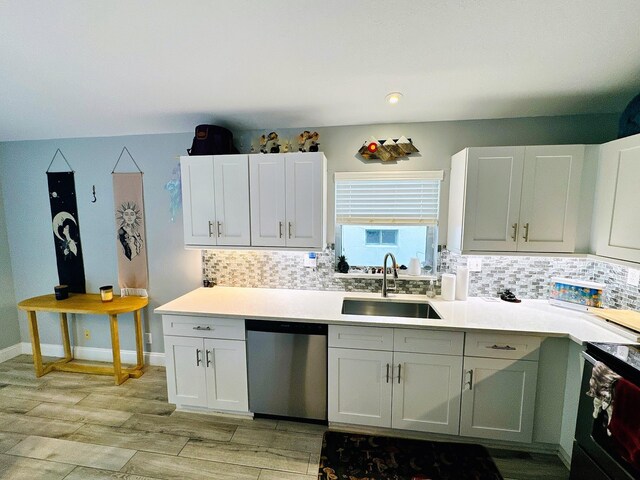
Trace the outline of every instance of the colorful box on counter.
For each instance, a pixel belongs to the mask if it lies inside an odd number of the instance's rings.
[[[604,284],[581,280],[567,278],[555,277],[551,281],[549,304],[585,311],[590,307],[602,308],[603,292],[605,288]]]

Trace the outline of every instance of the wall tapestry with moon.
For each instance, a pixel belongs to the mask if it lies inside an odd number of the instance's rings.
[[[86,293],[85,278],[76,197],[74,175],[73,171],[66,172],[47,172],[52,224],[59,281],[60,285],[69,285],[69,292],[80,293]]]

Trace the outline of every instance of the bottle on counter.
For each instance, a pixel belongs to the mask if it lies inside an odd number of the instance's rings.
[[[434,298],[436,295],[434,281],[432,280],[428,280],[427,283],[426,292],[426,296],[429,298]]]

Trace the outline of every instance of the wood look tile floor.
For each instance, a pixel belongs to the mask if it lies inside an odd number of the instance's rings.
[[[22,355],[0,364],[0,479],[85,480],[122,479],[150,480],[171,479],[180,480],[203,479],[226,480],[316,480],[322,437],[326,427],[296,422],[178,412],[167,401],[164,368],[148,366],[142,378],[129,380],[120,386],[115,386],[111,377],[61,372],[53,372],[39,379],[35,378],[31,356]],[[525,480],[533,479],[566,480],[569,473],[556,456],[490,449],[495,461],[506,479]]]

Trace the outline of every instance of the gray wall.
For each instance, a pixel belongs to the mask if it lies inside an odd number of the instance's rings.
[[[7,237],[7,226],[4,213],[2,189],[0,185],[0,333],[0,350],[16,344],[20,341],[20,332],[18,324],[18,312],[17,312],[10,258],[9,245]]]
[[[198,287],[201,277],[200,251],[183,249],[182,213],[171,223],[168,193],[164,189],[179,161],[177,157],[190,145],[192,134],[172,134],[0,143],[0,178],[5,200],[4,206],[15,288],[17,300],[52,292],[58,282],[45,171],[56,149],[60,148],[75,171],[78,212],[88,292],[97,292],[99,286],[107,284],[117,285],[117,268],[111,172],[121,150],[126,145],[144,173],[144,191],[150,286],[150,306],[143,316],[145,330],[154,334],[150,351],[163,352],[161,319],[151,313],[154,307]],[[107,348],[111,345],[107,318],[78,315],[72,331],[76,345]],[[61,343],[56,315],[40,313],[38,317],[42,343]],[[121,315],[120,332],[122,349],[135,349],[132,315]],[[22,342],[29,342],[26,314],[20,312],[20,327]],[[117,171],[134,171],[135,167],[125,154]],[[59,155],[51,170],[65,170],[64,161]],[[92,184],[96,187],[97,203],[91,203]],[[91,330],[91,339],[86,340],[82,334],[85,328]]]
[[[95,292],[103,284],[117,284],[111,170],[123,146],[127,146],[144,172],[144,188],[150,283],[150,307],[145,314],[145,330],[153,334],[154,344],[145,348],[155,352],[163,352],[160,318],[152,313],[153,308],[198,286],[202,275],[200,252],[183,249],[182,216],[171,222],[169,210],[169,195],[163,188],[182,154],[191,143],[192,133],[0,143],[0,185],[4,192],[4,205],[16,300],[50,292],[58,282],[51,228],[45,171],[57,147],[61,149],[75,170],[80,225],[88,292]],[[328,241],[333,241],[333,173],[337,171],[450,169],[450,155],[468,146],[580,143],[602,143],[615,138],[617,115],[589,115],[560,117],[337,127],[317,129],[321,134],[321,148],[328,158],[329,180],[329,216]],[[360,146],[371,135],[380,138],[406,136],[412,138],[421,153],[395,163],[367,162],[355,155]],[[74,329],[77,346],[109,347],[109,329],[104,318],[78,316]],[[41,338],[43,343],[60,343],[56,317],[41,314]],[[248,152],[252,141],[257,145],[257,137],[266,131],[236,132],[236,144],[242,152]],[[134,349],[132,319],[124,315],[121,327],[122,346],[126,349]],[[447,174],[442,189],[442,242],[446,231],[448,180]],[[21,341],[29,342],[26,317],[20,313]],[[292,130],[279,130],[281,137],[293,139],[303,128]],[[97,203],[90,203],[92,185],[96,185]],[[89,341],[78,333],[90,328],[92,337]],[[54,165],[61,171],[64,164],[59,158]]]
[[[567,144],[599,144],[616,138],[618,114],[552,117],[421,123],[386,125],[371,125],[319,128],[321,150],[325,152],[328,162],[328,212],[334,212],[334,193],[333,174],[338,171],[405,170],[445,170],[445,179],[442,185],[440,243],[446,243],[446,231],[449,193],[448,180],[451,155],[467,147],[480,146]],[[378,139],[397,138],[403,135],[411,139],[421,152],[396,162],[364,161],[356,152],[371,135]],[[238,147],[244,152],[249,150],[252,143],[257,146],[259,137],[268,130],[245,132],[238,136]],[[589,244],[590,214],[587,220],[582,218],[578,228],[584,239],[577,246],[579,251],[587,251]],[[281,139],[293,140],[304,129],[277,130]],[[588,188],[593,188],[593,179],[589,176],[595,166],[593,159],[588,158],[585,173]],[[328,227],[328,239],[334,238],[333,223],[330,219]],[[592,194],[586,201],[593,201]]]

